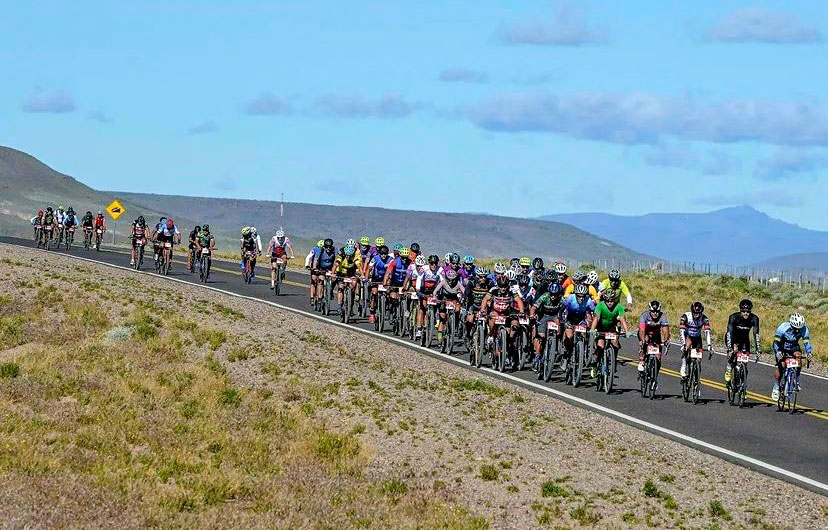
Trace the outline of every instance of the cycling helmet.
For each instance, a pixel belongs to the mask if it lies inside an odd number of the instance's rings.
[[[614,290],[610,288],[603,291],[602,296],[605,300],[607,302],[617,302],[618,296],[617,292]]]
[[[327,248],[333,247],[334,243],[332,239],[330,238],[326,238],[323,242],[323,246]]]
[[[433,255],[433,254],[429,256],[428,255],[427,263],[432,264],[438,264],[439,262],[439,258],[437,255]]]
[[[591,270],[586,276],[586,283],[593,285],[598,282],[599,278],[597,273],[595,270]]]
[[[415,259],[415,264],[419,267],[423,267],[427,265],[427,261],[425,256],[421,255],[418,255]]]
[[[475,258],[471,255],[465,255],[463,259],[464,264],[468,264],[469,265],[474,264],[475,260]]]
[[[73,207],[70,206],[67,210],[67,213],[72,214],[74,214],[74,210]]]
[[[63,211],[64,210],[64,206],[63,205],[59,205],[58,208],[59,211]]]
[[[613,269],[609,271],[608,277],[610,281],[620,281],[621,279],[621,275],[620,271],[616,269]]]
[[[506,271],[505,276],[510,282],[515,280],[517,276],[516,272],[511,269]]]
[[[409,257],[410,251],[409,247],[406,247],[404,246],[400,248],[400,255],[404,257]]]
[[[387,246],[383,244],[378,247],[378,251],[380,255],[387,255],[389,252],[389,250]]]
[[[458,274],[453,270],[448,270],[445,274],[445,279],[450,283],[454,283],[456,282],[458,278]]]
[[[37,212],[37,216],[40,217],[44,215],[44,211],[43,210],[40,210]]]
[[[159,223],[163,223],[166,219],[167,218],[162,216],[159,220]],[[91,215],[91,211],[87,211],[87,214]]]
[[[284,238],[285,236],[285,235],[284,231],[280,229],[276,231],[275,236],[278,239]]]
[[[202,226],[202,231],[205,232],[209,233],[209,226],[210,225],[206,224]]]
[[[510,266],[514,267],[520,265],[520,258],[514,257],[510,259]]]
[[[243,237],[247,237],[251,235],[252,233],[252,229],[249,227],[244,227],[241,232],[241,233]]]
[[[172,229],[174,226],[174,221],[172,218],[168,218],[166,222],[166,225],[168,229]]]
[[[572,276],[573,281],[577,283],[583,282],[586,278],[586,274],[582,271],[578,270],[580,271],[575,271]]]
[[[386,244],[385,243],[384,237],[380,236],[378,236],[374,241],[376,246],[378,247]]]
[[[649,303],[649,311],[655,313],[660,313],[662,312],[662,308],[661,304],[658,300],[654,300]]]
[[[565,274],[567,271],[567,267],[565,263],[561,262],[557,262],[555,265],[554,269],[557,274]]]
[[[350,245],[351,246],[356,247],[356,242],[353,238],[349,238],[346,242],[346,246]]]
[[[522,273],[517,276],[517,280],[518,284],[522,287],[528,286],[530,279],[528,275],[523,273]]]
[[[321,248],[323,247],[325,242],[323,241],[325,240],[321,239],[317,242],[317,245],[315,245],[319,248]]]
[[[555,271],[546,269],[544,276],[546,281],[550,283],[557,283],[559,282],[558,275]]]
[[[505,273],[506,271],[505,265],[501,262],[497,262],[494,266],[493,270],[496,275],[501,275]]]
[[[420,246],[418,243],[414,242],[412,242],[410,246],[410,250],[418,254],[421,252]]]
[[[555,282],[549,284],[547,290],[550,295],[556,296],[560,296],[562,292],[562,289],[559,283]]]
[[[200,225],[196,225],[193,229],[193,233],[196,234],[201,231],[201,227]]]
[[[461,263],[460,262],[460,258],[459,254],[456,253],[452,253],[449,260],[452,265]]]
[[[102,214],[103,216],[102,211],[98,211],[97,214],[98,216],[102,216]]]
[[[403,247],[402,244],[398,243],[396,244],[394,244],[392,248],[394,252],[395,252],[399,253]]]
[[[91,211],[88,211],[87,210],[86,215],[90,216],[92,215]],[[48,209],[51,210],[51,208]]]
[[[359,243],[362,245],[370,245],[370,240],[369,236],[362,236],[360,239]]]
[[[451,258],[451,253],[449,252],[450,253],[446,253],[444,257],[444,261],[447,263],[449,263]]]
[[[488,271],[484,267],[480,266],[476,266],[474,270],[474,274],[477,276],[483,276],[487,275]]]
[[[696,314],[700,314],[704,311],[704,307],[702,303],[698,301],[695,301],[691,306],[690,311],[691,309],[691,313]]]
[[[739,306],[740,311],[746,311],[751,312],[753,308],[753,305],[750,299],[744,299],[740,301]]]
[[[586,285],[583,284],[579,284],[575,286],[574,293],[577,295],[587,295],[588,293],[588,289]]]
[[[47,207],[46,212],[53,212],[53,208],[51,207]]]
[[[509,282],[508,278],[504,275],[502,276],[498,276],[496,282],[497,286],[500,288],[506,288],[509,286]]]
[[[356,249],[354,245],[347,244],[344,248],[344,253],[346,256],[350,256],[354,255]]]
[[[789,317],[789,322],[792,328],[796,329],[800,329],[805,326],[805,319],[802,315],[798,313],[794,313]]]
[[[257,234],[257,230],[255,226],[252,226],[250,227],[252,235],[256,235]]]
[[[519,265],[522,267],[527,267],[531,266],[531,261],[529,257],[521,257],[519,260]]]
[[[535,257],[532,261],[532,265],[531,265],[533,269],[543,269],[544,267],[544,263],[541,257]]]
[[[138,223],[143,224],[145,224],[145,218],[141,215],[139,215],[137,219]]]
[[[518,274],[523,271],[522,270],[520,265],[512,264],[509,270],[513,271],[516,274]]]

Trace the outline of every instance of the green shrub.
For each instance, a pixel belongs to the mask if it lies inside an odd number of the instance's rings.
[[[488,464],[483,464],[480,468],[480,474],[481,478],[485,481],[494,481],[498,479],[500,473],[498,469],[494,465]]]
[[[14,362],[5,362],[0,365],[0,378],[15,378],[19,376],[20,370],[19,365]]]

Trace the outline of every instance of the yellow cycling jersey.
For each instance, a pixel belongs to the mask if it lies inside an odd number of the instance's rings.
[[[632,297],[629,289],[625,282],[621,280],[619,287],[616,291],[619,295],[619,297],[623,296],[626,300],[628,304],[632,304]],[[611,287],[611,283],[609,277],[601,282],[600,290],[603,291]]]
[[[362,265],[362,259],[358,252],[349,257],[340,255],[337,259],[339,264],[336,270],[336,274],[344,276],[355,276],[357,269],[361,269]]]
[[[595,288],[589,284],[588,289],[589,296],[593,299],[596,304],[600,301],[599,295]],[[574,293],[575,287],[575,283],[568,285],[564,291],[564,299],[568,297]]]

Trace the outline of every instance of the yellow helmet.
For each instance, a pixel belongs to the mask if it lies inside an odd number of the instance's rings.
[[[317,242],[316,246],[320,248],[324,246],[324,241],[325,240],[321,239]]]
[[[386,244],[385,243],[384,237],[380,236],[377,236],[375,240],[375,244],[378,248],[379,247]]]

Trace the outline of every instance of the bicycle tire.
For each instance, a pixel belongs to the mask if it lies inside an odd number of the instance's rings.
[[[498,332],[496,351],[498,345],[500,352],[498,359],[498,370],[501,372],[505,372],[506,366],[506,361],[508,357],[508,332],[505,326],[502,326]]]
[[[573,374],[572,385],[577,388],[580,385],[583,373],[583,358],[585,354],[584,349],[584,340],[577,339],[575,345],[574,352],[575,358],[573,361]]]
[[[345,290],[345,306],[344,310],[345,312],[344,319],[346,324],[350,324],[351,316],[351,312],[353,304],[353,292],[348,285]]]
[[[615,370],[615,350],[614,346],[610,345],[605,349],[604,354],[605,373],[604,390],[605,394],[610,394],[613,390]]]
[[[700,396],[700,378],[699,365],[698,360],[694,359],[692,371],[692,384],[691,388],[692,392],[692,401],[694,405],[698,403]]]
[[[655,399],[657,386],[658,382],[658,362],[656,358],[652,358],[650,362],[650,370],[649,374],[647,392],[651,401]]]
[[[454,312],[447,312],[446,327],[444,334],[444,339],[447,343],[446,348],[448,355],[452,355],[454,351],[454,345],[455,339],[454,335],[455,331],[455,326],[454,322],[455,318]]]
[[[538,379],[548,383],[551,378],[553,360],[550,358],[551,342],[548,331],[544,341],[543,352],[541,359],[541,365],[539,368]]]
[[[384,332],[385,319],[386,299],[384,293],[380,293],[378,297],[378,304],[377,302],[378,309],[375,315],[375,329],[381,333]]]

